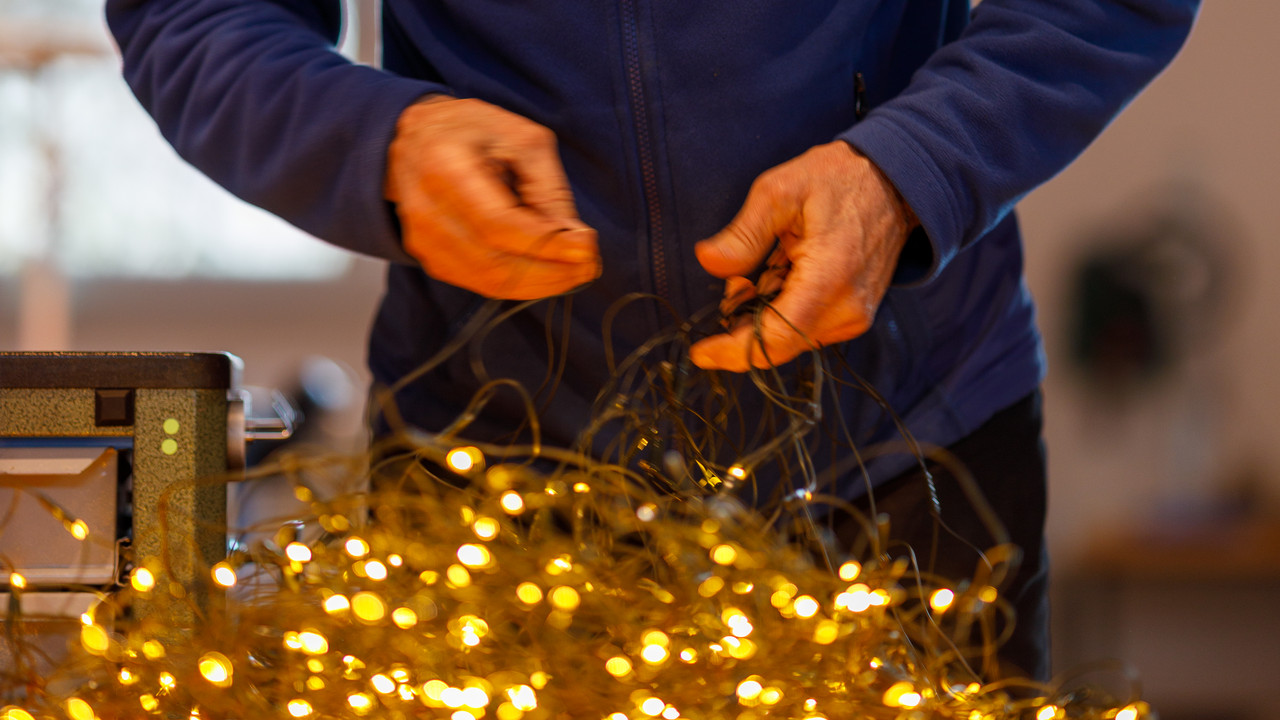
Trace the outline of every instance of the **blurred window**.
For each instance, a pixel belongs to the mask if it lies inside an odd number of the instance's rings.
[[[268,213],[236,199],[182,161],[167,144],[120,77],[118,59],[106,32],[101,0],[0,0],[0,275],[15,275],[30,261],[48,262],[69,277],[168,278],[197,277],[249,280],[321,280],[343,275],[350,263],[350,254],[316,240]],[[340,49],[350,57],[356,57],[358,32],[351,27]]]

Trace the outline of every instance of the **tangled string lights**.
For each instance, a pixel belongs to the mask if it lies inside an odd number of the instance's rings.
[[[458,441],[463,424],[436,435],[410,434],[368,467],[333,458],[287,458],[272,470],[287,476],[309,512],[264,529],[264,537],[208,569],[208,593],[166,583],[165,558],[137,558],[127,586],[105,596],[82,618],[73,658],[50,675],[5,674],[0,718],[423,718],[458,720],[835,720],[868,718],[993,720],[999,718],[1138,720],[1150,712],[1142,702],[1010,681],[983,683],[968,660],[993,651],[998,638],[974,631],[1007,610],[996,573],[967,579],[933,577],[883,553],[831,562],[772,515],[747,505],[724,487],[746,480],[768,453],[747,453],[737,464],[718,464],[703,442],[665,445],[688,448],[679,458],[662,457],[670,483],[657,487],[642,463],[660,417],[631,415],[636,433],[618,444],[616,462],[589,459],[584,453],[538,446],[493,446]],[[373,478],[372,490],[320,499],[316,479],[336,473]],[[667,375],[669,392],[648,407],[672,406],[670,394],[691,392],[674,381],[670,366],[643,369],[638,354],[620,363],[619,377]],[[790,447],[790,419],[776,425],[780,439],[756,447]],[[19,623],[9,622],[10,644],[21,643]],[[693,431],[666,428],[665,436],[694,438]],[[22,593],[22,579],[10,576],[10,592]],[[697,480],[682,488],[680,472]]]

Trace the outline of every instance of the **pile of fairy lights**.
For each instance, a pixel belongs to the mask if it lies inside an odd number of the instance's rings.
[[[680,324],[616,362],[607,356],[612,385],[602,390],[581,447],[603,432],[615,439],[596,457],[540,443],[535,399],[549,401],[501,379],[489,382],[458,420],[437,435],[407,434],[372,462],[287,456],[254,476],[284,476],[307,510],[262,527],[238,529],[247,542],[188,584],[176,583],[165,557],[133,558],[129,578],[82,616],[69,659],[47,672],[39,664],[39,639],[17,611],[28,581],[6,569],[11,600],[1,644],[14,667],[0,667],[0,720],[127,718],[429,718],[441,720],[842,720],[849,718],[997,720],[1139,720],[1151,714],[1132,689],[1109,693],[1092,686],[987,679],[1010,611],[994,563],[970,578],[940,578],[882,551],[888,527],[864,518],[866,556],[845,558],[825,542],[813,520],[838,471],[856,468],[864,457],[837,413],[822,414],[823,398],[851,388],[879,397],[832,353],[817,353],[787,378],[775,369],[750,373],[750,384],[769,401],[757,420],[730,422],[742,409],[733,385],[687,366],[693,322]],[[467,425],[502,387],[524,398],[532,444],[489,445],[464,439]],[[390,389],[408,385],[524,307],[488,303],[436,357]],[[754,509],[742,504],[759,472],[774,465],[792,490]],[[836,467],[818,467],[801,438],[847,438]],[[112,542],[51,503],[46,507],[78,541]],[[335,478],[373,491],[321,493]],[[548,367],[565,367],[549,346]]]
[[[901,561],[846,560],[833,570],[765,525],[758,514],[728,496],[684,497],[656,492],[610,468],[584,463],[545,473],[511,462],[491,464],[478,447],[432,448],[426,443],[422,455],[440,457],[470,483],[442,483],[417,463],[404,463],[378,492],[345,494],[320,502],[306,480],[309,470],[329,472],[325,461],[294,461],[289,476],[311,512],[279,524],[266,538],[208,569],[210,594],[167,585],[162,557],[140,559],[124,587],[84,614],[72,659],[49,677],[5,677],[3,718],[367,718],[662,720],[881,718],[1088,718],[1136,720],[1149,714],[1142,702],[1106,700],[1024,684],[981,684],[965,664],[957,630],[1002,607],[995,587],[923,577]],[[15,574],[8,585],[19,594],[24,582]],[[71,518],[68,532],[90,535]],[[195,617],[188,625],[174,626],[177,617]]]

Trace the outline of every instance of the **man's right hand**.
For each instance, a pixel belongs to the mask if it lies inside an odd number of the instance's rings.
[[[429,276],[489,297],[508,299],[536,299],[564,293],[600,276],[600,262],[596,232],[579,220],[565,174],[559,160],[554,133],[535,122],[479,100],[439,97],[422,100],[402,112],[388,154],[385,197],[395,203],[401,224],[404,250],[420,262]]]

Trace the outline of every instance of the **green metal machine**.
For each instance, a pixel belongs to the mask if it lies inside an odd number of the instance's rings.
[[[62,634],[55,625],[77,622],[85,607],[126,580],[129,564],[144,564],[156,573],[156,592],[187,593],[195,607],[212,601],[207,568],[226,555],[226,475],[243,455],[243,412],[236,394],[241,364],[234,355],[211,353],[0,353],[0,596],[0,614],[21,613],[27,621],[46,621],[47,629],[36,634],[54,638]],[[135,610],[146,615],[145,603]],[[186,618],[173,617],[180,627]]]

